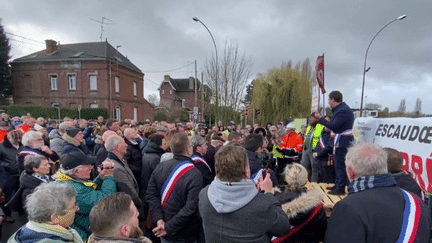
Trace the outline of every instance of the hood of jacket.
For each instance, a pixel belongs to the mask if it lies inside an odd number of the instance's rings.
[[[156,153],[161,155],[165,153],[166,151],[161,148],[161,147],[154,143],[150,141],[149,141],[146,146],[145,148],[144,146],[143,152],[146,153]]]
[[[151,243],[152,241],[145,237],[135,238],[123,238],[105,237],[99,237],[92,234],[89,238],[87,242],[90,243],[133,243]]]
[[[63,137],[61,136],[58,129],[54,129],[48,134],[50,135],[48,135],[50,139],[59,138]]]
[[[78,147],[81,143],[72,137],[66,134],[65,133],[62,137],[65,141],[69,143],[74,145],[74,146]]]
[[[215,209],[219,213],[230,213],[235,211],[245,206],[259,193],[253,181],[249,179],[231,183],[222,181],[217,178],[209,185],[208,192],[208,197],[210,202]]]
[[[307,212],[319,205],[321,203],[323,199],[323,194],[317,189],[313,189],[315,190],[310,190],[304,193],[295,199],[289,202],[283,204],[282,207],[283,211],[287,214],[288,218],[295,218],[298,214]]]

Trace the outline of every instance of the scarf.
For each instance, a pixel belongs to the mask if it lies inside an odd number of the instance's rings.
[[[82,184],[87,187],[95,189],[97,188],[98,184],[92,181],[90,181],[83,179],[72,176],[69,176],[61,172],[58,172],[57,179],[57,181],[75,181]]]
[[[397,186],[396,182],[391,174],[383,174],[379,175],[364,176],[357,178],[353,181],[351,183],[348,188],[348,194],[351,194],[363,191],[368,189],[384,187],[390,187]]]

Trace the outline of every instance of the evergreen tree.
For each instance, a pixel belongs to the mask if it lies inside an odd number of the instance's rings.
[[[13,93],[13,89],[12,85],[10,68],[9,63],[11,56],[9,55],[11,47],[9,43],[9,39],[7,37],[3,27],[1,23],[1,18],[0,21],[0,104],[6,104],[8,103],[8,99]]]

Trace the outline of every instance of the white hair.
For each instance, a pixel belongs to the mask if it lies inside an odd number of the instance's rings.
[[[105,147],[107,151],[112,152],[116,146],[120,144],[120,143],[125,140],[121,137],[117,135],[113,135],[113,136],[108,137],[105,143]]]
[[[25,207],[28,214],[28,220],[40,223],[46,223],[51,221],[51,215],[54,213],[60,214],[62,215],[66,213],[65,209],[66,210],[71,200],[76,197],[76,192],[72,187],[65,183],[53,182],[48,183],[43,183],[35,189],[33,193],[28,196]]]
[[[353,146],[349,148],[346,157],[346,166],[351,168],[355,174],[356,178],[363,176],[373,175],[388,174],[387,159],[387,154],[384,149],[379,146],[369,143],[360,142],[356,142]]]
[[[34,131],[29,131],[25,133],[22,138],[22,141],[21,141],[24,146],[30,146],[27,144],[31,141],[33,141],[35,136],[39,136],[42,137],[42,133]]]

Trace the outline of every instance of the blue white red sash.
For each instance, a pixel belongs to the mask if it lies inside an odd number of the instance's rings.
[[[421,208],[419,200],[417,198],[406,191],[402,189],[401,190],[404,196],[405,202],[405,207],[403,217],[403,222],[402,227],[399,238],[397,243],[413,243],[416,236],[421,213]]]
[[[165,181],[162,187],[161,192],[161,202],[162,210],[166,205],[168,200],[174,188],[176,183],[185,173],[194,168],[194,165],[189,161],[183,161],[176,165],[175,167]]]
[[[205,165],[208,169],[210,171],[212,171],[211,168],[205,160],[199,156],[195,155],[191,157],[192,160],[197,163],[201,163]]]
[[[320,137],[319,142],[321,148],[324,148],[325,146],[324,142],[322,138],[323,137]]]
[[[263,169],[260,169],[258,172],[252,175],[251,174],[251,178],[255,183],[256,184],[257,184],[263,172]]]
[[[339,134],[337,134],[333,132],[331,132],[331,137],[335,138],[334,139],[333,155],[334,153],[335,155],[335,151],[338,146],[339,148],[339,141],[341,136],[352,136],[353,134],[351,129],[347,130]]]
[[[26,154],[27,155],[32,155],[34,156],[43,155],[42,153],[38,153],[34,151],[26,150],[21,151],[18,155],[19,156]]]

